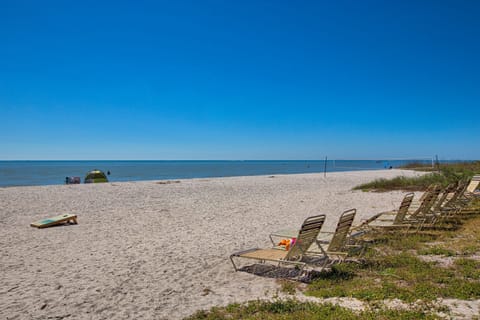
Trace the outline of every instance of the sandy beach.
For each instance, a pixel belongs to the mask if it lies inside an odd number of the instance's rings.
[[[180,180],[174,183],[151,181],[81,185],[68,185],[0,188],[0,255],[0,314],[3,319],[124,319],[131,318],[154,319],[180,319],[200,309],[261,298],[270,298],[280,289],[277,280],[234,271],[228,257],[234,251],[253,247],[269,245],[268,233],[281,228],[297,228],[307,216],[323,213],[328,217],[323,230],[332,231],[342,211],[351,208],[358,209],[356,221],[381,211],[398,207],[404,192],[372,193],[351,190],[354,186],[380,177],[389,178],[400,175],[411,176],[417,174],[411,171],[391,170],[328,173],[326,178],[321,174],[305,174]],[[65,213],[78,215],[78,225],[38,229],[28,226],[33,221]]]

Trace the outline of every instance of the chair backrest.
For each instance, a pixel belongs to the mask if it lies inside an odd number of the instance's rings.
[[[411,218],[417,218],[420,216],[430,213],[430,210],[434,204],[436,202],[441,191],[441,187],[439,185],[436,185],[429,187],[429,191],[426,191],[420,204],[420,205],[414,213],[412,213]]]
[[[307,218],[303,223],[294,244],[287,253],[286,260],[297,260],[301,259],[303,255],[310,247],[317,238],[320,231],[325,221],[326,217],[323,213],[322,215],[318,215]]]
[[[394,220],[393,224],[399,224],[403,222],[410,206],[414,197],[414,193],[409,193],[404,196]]]
[[[350,229],[352,233],[352,231],[357,231],[370,228],[369,227],[369,224],[376,220],[384,214],[384,212],[383,212],[376,214],[365,220],[363,222],[356,226],[352,226]]]
[[[444,207],[451,208],[455,208],[459,199],[465,192],[468,185],[469,184],[467,180],[462,180],[458,181],[457,186],[451,198],[445,203]]]
[[[447,198],[449,194],[455,190],[456,184],[452,184],[454,183],[450,184],[442,190],[440,194],[437,198],[432,207],[433,212],[439,212],[443,206],[447,203]]]
[[[328,247],[327,251],[336,252],[342,251],[345,246],[347,236],[353,223],[356,213],[356,209],[349,209],[351,210],[344,211],[341,216],[337,225],[337,227]]]
[[[453,193],[452,197],[449,199],[447,204],[446,205],[446,206],[450,206],[456,203],[459,197],[464,193],[467,188],[468,182],[465,180],[461,180],[457,182],[457,187]]]
[[[419,200],[420,202],[424,202],[422,201],[428,196],[430,192],[434,190],[434,189],[438,187],[438,185],[436,184],[430,184],[422,195]]]
[[[466,189],[467,192],[472,193],[477,189],[480,183],[480,175],[474,175],[471,180]]]

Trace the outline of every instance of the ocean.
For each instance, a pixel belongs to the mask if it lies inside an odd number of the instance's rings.
[[[241,161],[128,161],[106,161],[0,161],[0,187],[17,186],[26,186],[64,184],[66,177],[75,176],[81,177],[82,183],[87,172],[96,169],[111,173],[108,177],[109,182],[122,181],[159,180],[239,176],[308,173],[317,173],[325,171],[325,160],[269,160],[259,161],[255,160]],[[412,161],[402,160],[329,160],[326,163],[326,172],[365,170],[376,170],[403,165]],[[429,163],[428,159],[421,162]]]

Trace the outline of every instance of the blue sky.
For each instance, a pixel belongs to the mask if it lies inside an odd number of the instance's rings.
[[[438,154],[441,159],[479,159],[480,77],[480,1],[101,1],[0,1],[0,159],[321,159],[325,157],[355,159],[430,157]]]

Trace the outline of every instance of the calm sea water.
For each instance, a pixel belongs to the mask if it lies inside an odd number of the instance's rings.
[[[96,169],[111,173],[108,177],[110,182],[119,181],[158,180],[196,178],[282,174],[307,173],[324,172],[325,166],[325,161],[319,160],[317,161],[0,161],[0,186],[18,186],[64,184],[66,176],[79,176],[83,180],[88,171]],[[326,167],[327,172],[342,171],[382,169],[391,166],[396,167],[409,161],[361,160],[329,160]]]

